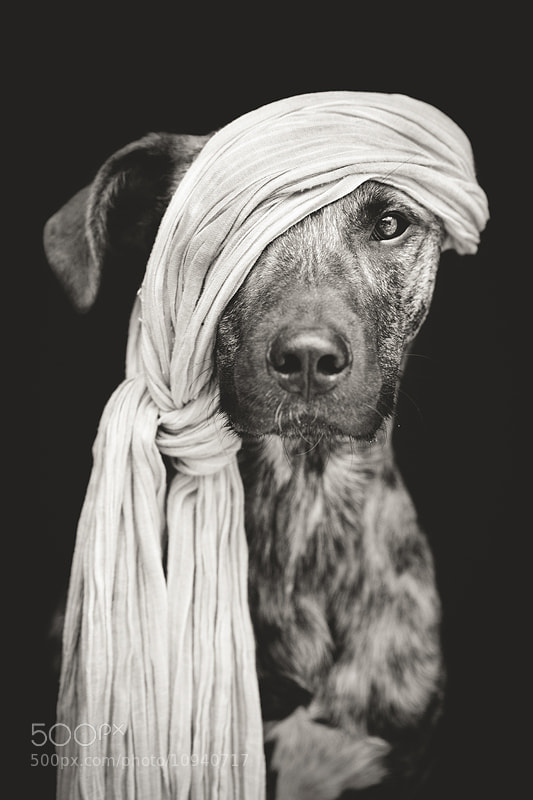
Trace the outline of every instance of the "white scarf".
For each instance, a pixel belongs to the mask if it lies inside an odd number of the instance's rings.
[[[243,115],[213,136],[181,181],[162,220],[132,317],[128,349],[127,378],[112,395],[103,414],[94,448],[94,465],[78,529],[66,615],[58,717],[69,743],[57,749],[62,757],[77,761],[58,769],[58,797],[62,800],[81,798],[262,800],[265,780],[260,706],[255,668],[255,645],[247,602],[247,549],[243,521],[243,490],[235,456],[240,444],[220,410],[214,371],[214,345],[218,319],[267,244],[310,213],[342,197],[370,178],[400,188],[443,219],[446,231],[445,246],[473,254],[488,217],[486,196],[477,184],[469,141],[456,124],[435,108],[405,96],[358,92],[323,92],[284,99]],[[170,457],[174,472],[168,479],[162,455]]]

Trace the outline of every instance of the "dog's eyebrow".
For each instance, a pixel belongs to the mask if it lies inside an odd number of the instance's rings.
[[[379,218],[386,214],[395,211],[403,213],[412,223],[419,224],[427,223],[428,219],[423,210],[416,202],[405,195],[390,187],[377,184],[364,186],[364,191],[354,193],[353,201],[347,209],[348,219],[351,224],[357,226],[367,226],[375,224]]]

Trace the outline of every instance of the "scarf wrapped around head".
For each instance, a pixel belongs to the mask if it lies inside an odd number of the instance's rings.
[[[63,800],[81,798],[260,800],[265,794],[261,715],[255,665],[255,646],[247,602],[247,548],[243,522],[243,490],[235,456],[240,444],[220,410],[214,370],[214,344],[219,317],[267,244],[310,213],[342,197],[372,178],[403,190],[443,219],[447,247],[473,254],[488,217],[486,197],[477,183],[469,141],[456,124],[435,108],[406,96],[359,92],[325,92],[298,96],[272,103],[238,118],[212,137],[181,181],[162,220],[131,320],[126,378],[110,398],[102,417],[94,447],[94,464],[77,534],[66,615],[58,715],[66,741],[57,749],[63,759],[58,774],[58,796]]]

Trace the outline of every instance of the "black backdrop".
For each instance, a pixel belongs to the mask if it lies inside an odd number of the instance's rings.
[[[245,111],[284,96],[309,91],[344,89],[402,92],[430,102],[449,114],[469,134],[476,158],[479,180],[489,197],[491,219],[476,257],[444,253],[431,313],[420,334],[404,379],[396,435],[397,455],[434,551],[444,612],[443,636],[449,676],[448,700],[440,762],[427,797],[479,798],[493,788],[510,797],[517,770],[515,725],[520,713],[517,565],[522,557],[522,529],[515,522],[512,494],[517,405],[513,363],[516,282],[520,263],[513,251],[518,207],[511,202],[514,151],[508,125],[516,113],[514,50],[504,66],[492,44],[496,31],[502,42],[508,34],[496,19],[466,20],[420,20],[404,8],[364,14],[334,4],[314,20],[294,15],[292,22],[265,9],[242,25],[242,15],[178,12],[170,21],[157,6],[137,6],[120,14],[77,9],[70,18],[49,13],[34,30],[35,42],[24,49],[32,65],[32,91],[17,98],[18,112],[28,117],[23,133],[24,166],[30,166],[32,192],[22,190],[25,214],[24,234],[35,269],[31,300],[24,286],[22,320],[30,307],[38,326],[31,332],[30,359],[39,358],[39,450],[29,458],[31,493],[24,488],[20,507],[24,545],[31,563],[29,613],[23,624],[28,707],[20,748],[27,766],[32,754],[47,751],[32,744],[32,722],[47,730],[54,720],[55,680],[49,668],[48,623],[66,583],[76,524],[90,468],[90,450],[103,404],[121,378],[130,297],[123,297],[111,278],[92,313],[76,316],[47,267],[41,247],[41,227],[53,212],[91,179],[104,160],[118,148],[151,130],[202,133],[213,130]],[[53,796],[53,768],[42,766],[30,767],[30,776],[41,797]],[[34,510],[38,487],[38,525],[23,526]],[[33,415],[36,384],[32,378]]]

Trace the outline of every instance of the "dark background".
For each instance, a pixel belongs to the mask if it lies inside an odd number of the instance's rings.
[[[30,372],[28,442],[16,483],[22,494],[18,506],[25,567],[16,602],[28,610],[22,621],[9,610],[23,636],[23,656],[16,662],[24,679],[27,706],[18,753],[28,767],[31,753],[46,751],[31,744],[33,721],[53,725],[56,684],[50,665],[49,620],[67,582],[76,525],[91,465],[90,452],[102,407],[122,376],[129,298],[121,297],[119,277],[110,277],[92,313],[77,317],[47,267],[41,244],[42,226],[58,207],[89,182],[105,159],[119,148],[150,131],[206,133],[259,105],[291,94],[332,89],[402,92],[432,103],[451,116],[471,138],[480,182],[488,197],[492,216],[476,256],[443,255],[432,311],[419,336],[403,384],[396,435],[398,459],[433,547],[444,612],[443,639],[450,680],[439,762],[427,798],[512,797],[523,757],[517,755],[523,709],[521,595],[518,567],[525,558],[523,524],[516,518],[514,491],[519,409],[515,356],[517,306],[523,262],[517,248],[528,211],[515,202],[520,153],[515,137],[520,79],[519,47],[513,42],[520,20],[507,27],[495,16],[465,20],[462,13],[439,10],[423,20],[409,6],[362,11],[356,3],[278,11],[213,12],[206,7],[194,13],[177,7],[139,4],[120,13],[73,5],[70,12],[45,10],[42,19],[32,18],[31,39],[20,29],[17,67],[31,66],[31,86],[13,93],[20,127],[10,129],[24,157],[12,156],[18,192],[14,225],[22,220],[22,241],[35,272],[20,270],[22,309],[13,337],[23,328],[29,341],[23,380]],[[40,797],[53,797],[53,767],[33,767],[28,772]]]

